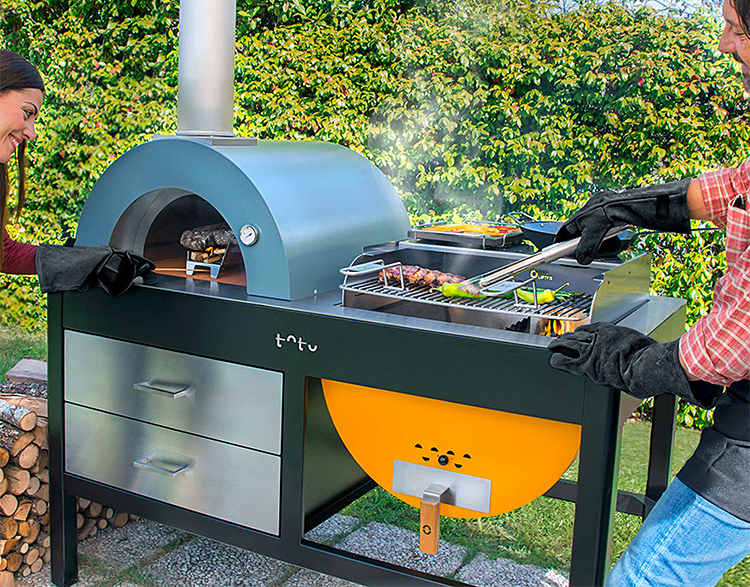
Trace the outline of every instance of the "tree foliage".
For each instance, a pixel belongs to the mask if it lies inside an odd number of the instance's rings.
[[[557,2],[511,0],[503,4],[489,0],[238,0],[235,106],[235,132],[240,135],[289,140],[319,139],[343,144],[369,157],[390,177],[415,221],[438,218],[496,218],[518,210],[540,218],[567,218],[594,190],[652,183],[692,176],[719,166],[738,164],[749,151],[750,133],[742,118],[748,108],[735,63],[715,51],[721,26],[712,17],[698,13],[687,19],[612,2],[584,4],[566,12]],[[0,44],[28,56],[42,71],[48,87],[37,140],[30,151],[29,200],[22,221],[10,231],[24,240],[54,242],[74,228],[86,197],[98,176],[123,152],[155,135],[175,132],[179,1],[173,0],[3,0]],[[723,269],[723,233],[702,231],[691,237],[648,235],[639,238],[635,247],[654,251],[653,293],[687,298],[689,325],[710,309],[712,285]],[[2,276],[2,319],[30,326],[44,321],[44,304],[31,279]]]

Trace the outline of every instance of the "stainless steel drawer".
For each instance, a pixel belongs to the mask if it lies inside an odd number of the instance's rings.
[[[283,377],[281,373],[70,331],[65,332],[65,399],[69,401],[165,426],[273,453],[280,454],[281,436],[281,412]]]
[[[65,404],[65,460],[67,472],[141,495],[272,534],[279,535],[280,485],[280,457],[168,429],[71,404]]]

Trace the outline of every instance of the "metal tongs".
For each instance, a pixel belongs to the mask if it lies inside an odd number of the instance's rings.
[[[512,292],[530,281],[518,282],[510,280],[519,274],[532,269],[542,264],[551,262],[561,258],[575,251],[580,241],[580,236],[570,240],[559,243],[555,243],[544,248],[532,255],[488,273],[473,278],[464,282],[475,286],[478,285],[482,294],[491,297],[497,297]],[[616,236],[628,229],[628,226],[613,227],[607,232],[602,241]],[[499,283],[501,285],[490,290],[486,289]]]

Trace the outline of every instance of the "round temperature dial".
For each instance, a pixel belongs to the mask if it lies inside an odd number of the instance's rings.
[[[259,232],[258,228],[250,224],[246,224],[241,227],[239,235],[240,242],[245,245],[249,246],[254,245],[258,241],[259,237]]]

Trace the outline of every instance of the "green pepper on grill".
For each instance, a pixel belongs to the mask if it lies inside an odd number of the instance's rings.
[[[578,295],[577,292],[566,292],[560,291],[570,283],[566,283],[554,290],[548,289],[541,291],[537,290],[537,301],[540,305],[552,302],[559,298],[566,298]],[[527,303],[531,304],[535,303],[533,290],[523,289],[518,289],[516,291],[520,299]],[[509,298],[514,296],[514,292],[508,292],[499,297],[504,297]]]
[[[479,288],[473,284],[465,283],[450,283],[446,282],[437,288],[431,288],[436,291],[447,297],[483,298],[487,296],[481,294]]]

